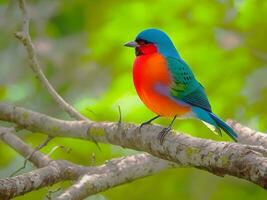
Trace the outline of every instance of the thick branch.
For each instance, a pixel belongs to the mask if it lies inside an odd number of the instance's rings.
[[[61,163],[58,161],[56,162],[52,162],[51,164],[41,168],[32,171],[27,173],[10,178],[4,179],[0,179],[0,199],[9,199],[17,196],[22,195],[37,189],[54,184],[60,181],[69,179],[70,178],[66,172],[67,172],[68,166],[65,164]]]
[[[233,120],[227,120],[228,123],[236,132],[241,133],[238,138],[238,142],[245,144],[262,146],[267,149],[267,134],[256,131],[244,126],[237,122]]]
[[[75,180],[81,176],[103,176],[103,174],[113,174],[113,179],[109,179],[110,187],[121,184],[143,177],[151,175],[159,171],[172,167],[176,167],[179,166],[174,163],[159,159],[145,153],[111,160],[103,165],[96,167],[86,167],[70,163],[71,162],[59,160],[55,161],[47,156],[35,150],[34,154],[28,159],[33,163],[40,168],[27,173],[10,178],[4,179],[0,179],[0,198],[7,199],[24,194],[43,187],[51,185],[63,180]],[[0,127],[0,136],[3,141],[20,154],[25,157],[32,153],[34,150],[30,147],[14,134],[14,129]],[[98,185],[98,190],[91,191],[91,193],[108,189],[103,179],[102,178],[103,183]]]
[[[63,196],[68,197],[75,195],[80,197],[85,197],[91,194],[106,190],[119,184],[123,184],[131,181],[140,178],[154,174],[164,169],[179,166],[170,162],[158,159],[150,155],[144,153],[126,157],[122,159],[115,159],[110,161],[103,165],[95,167],[85,167],[73,164],[69,162],[60,160],[53,161],[48,165],[30,172],[10,178],[0,179],[0,199],[8,199],[51,185],[64,180],[75,180],[84,176],[89,177],[94,176],[105,177],[109,179],[102,178],[100,182],[92,183],[97,185],[94,190],[88,190],[89,194],[85,194],[83,188],[86,187],[82,184],[79,185],[80,189],[73,185]]]
[[[251,147],[234,143],[218,142],[196,138],[177,133],[167,135],[162,146],[157,139],[157,135],[162,128],[158,126],[147,126],[143,128],[141,133],[136,125],[130,124],[122,124],[103,122],[102,123],[81,121],[67,121],[55,119],[48,116],[16,107],[0,104],[0,119],[8,121],[14,122],[32,131],[39,131],[53,136],[78,138],[90,140],[88,134],[94,136],[97,141],[109,143],[142,151],[148,152],[157,157],[175,162],[182,165],[196,167],[213,173],[217,175],[222,175],[227,174],[249,180],[265,188],[267,187],[267,165],[266,150],[260,147]]]
[[[90,195],[95,194],[108,189],[116,186],[122,184],[130,182],[138,178],[140,178],[156,173],[161,170],[170,168],[171,167],[179,167],[176,164],[162,160],[156,158],[148,154],[141,154],[122,158],[115,160],[118,162],[110,161],[108,162],[105,167],[108,170],[104,170],[104,173],[90,174],[88,173],[81,177],[77,183],[73,185],[66,191],[56,199],[59,200],[78,200],[83,199]]]

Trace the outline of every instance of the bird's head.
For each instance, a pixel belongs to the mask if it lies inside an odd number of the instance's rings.
[[[135,48],[135,50],[136,56],[152,54],[158,52],[165,56],[178,57],[179,59],[179,55],[176,49],[171,40],[166,33],[158,29],[152,28],[143,31],[139,33],[134,41],[129,42],[124,45],[127,47],[131,47]]]

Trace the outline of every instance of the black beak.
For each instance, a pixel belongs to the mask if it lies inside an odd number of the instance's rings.
[[[139,46],[137,42],[133,41],[129,42],[128,42],[124,44],[124,46],[129,47],[134,47],[135,48]]]

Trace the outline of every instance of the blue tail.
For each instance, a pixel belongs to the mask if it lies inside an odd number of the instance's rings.
[[[214,113],[210,112],[207,111],[201,108],[194,106],[192,108],[193,113],[195,113],[196,117],[203,121],[206,125],[207,123],[210,125],[214,127],[214,131],[220,134],[220,129],[224,130],[234,141],[237,141],[238,136],[233,130],[230,126],[229,126],[217,116]]]
[[[216,122],[218,126],[222,129],[235,141],[237,141],[238,136],[230,126],[228,125],[217,116],[213,113],[210,113],[211,118]]]

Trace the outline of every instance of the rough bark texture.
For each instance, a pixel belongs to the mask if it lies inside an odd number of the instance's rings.
[[[178,167],[179,165],[172,163],[164,161],[160,161],[156,158],[148,155],[149,154],[141,154],[134,156],[126,158],[128,159],[122,158],[115,164],[109,161],[106,165],[107,170],[104,171],[104,173],[92,174],[86,174],[79,179],[78,182],[73,185],[55,200],[69,200],[73,199],[78,200],[83,199],[90,195],[97,193],[124,183],[127,183],[139,178],[153,174],[163,169],[167,169],[171,167]]]
[[[47,156],[37,151],[35,153],[33,149],[32,149],[19,138],[14,136],[15,130],[12,128],[6,128],[0,127],[0,136],[1,140],[7,144],[13,149],[15,150],[24,157],[26,158],[28,155],[32,155],[29,157],[29,161],[33,163],[36,167],[41,167],[45,166],[51,162],[52,160]]]
[[[90,140],[91,138],[88,134],[93,136],[97,141],[119,145],[123,147],[131,148],[136,150],[145,151],[157,157],[177,163],[179,165],[194,167],[205,170],[220,176],[227,174],[249,180],[265,188],[267,187],[267,165],[266,150],[262,147],[242,145],[237,143],[217,142],[188,136],[183,134],[171,132],[166,137],[162,145],[158,142],[157,135],[163,127],[149,125],[143,128],[141,133],[136,125],[132,124],[123,124],[103,122],[69,121],[60,120],[41,114],[20,108],[4,104],[0,104],[0,119],[13,122],[22,126],[31,131],[37,131],[57,137],[71,137]]]
[[[100,184],[93,190],[87,190],[90,194],[94,194],[98,192],[120,184],[126,183],[136,179],[151,175],[164,169],[174,167],[180,166],[174,163],[159,159],[146,153],[143,153],[136,155],[111,160],[102,165],[94,167],[89,167],[77,165],[63,160],[53,160],[38,151],[33,153],[31,157],[29,157],[29,161],[39,168],[30,172],[10,178],[0,179],[0,199],[9,199],[32,191],[43,187],[51,185],[63,180],[75,180],[81,177],[102,177],[102,184]],[[34,150],[30,148],[30,147],[14,134],[14,129],[10,128],[0,128],[0,136],[3,141],[20,154],[25,157],[31,154]],[[73,194],[73,188],[67,189],[68,196],[75,195],[80,198],[83,196],[85,197],[89,195],[84,193],[83,188],[89,184],[84,185],[80,184],[81,190],[81,195],[77,189]]]
[[[267,134],[257,131],[256,131],[244,126],[237,122],[233,120],[228,120],[227,122],[236,132],[241,133],[238,138],[238,142],[245,144],[261,146],[265,148],[267,148]]]

